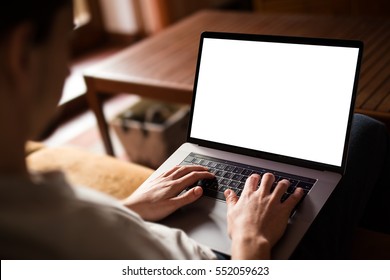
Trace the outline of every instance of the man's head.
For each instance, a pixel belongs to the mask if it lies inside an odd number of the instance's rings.
[[[40,133],[54,113],[61,94],[64,81],[69,72],[68,67],[69,37],[73,24],[71,0],[50,0],[28,1],[13,0],[0,10],[0,124],[7,120],[15,123],[15,129],[19,129],[24,138],[33,137]]]
[[[36,43],[40,43],[44,42],[49,34],[55,14],[62,8],[71,2],[68,0],[57,0],[55,1],[51,0],[29,1],[19,1],[17,0],[8,2],[6,6],[1,9],[0,14],[2,19],[0,22],[0,37],[2,37],[11,31],[16,26],[22,23],[29,22],[34,26],[35,31],[33,35],[33,39]]]

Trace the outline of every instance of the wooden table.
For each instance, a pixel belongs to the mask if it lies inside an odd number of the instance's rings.
[[[351,39],[362,40],[365,44],[364,54],[356,106],[356,111],[370,115],[381,119],[390,120],[390,19],[328,17],[330,16],[263,15],[254,13],[211,11],[202,11],[182,21],[155,35],[127,48],[118,54],[89,69],[85,74],[85,79],[87,86],[87,97],[91,108],[95,113],[107,153],[113,155],[114,153],[102,107],[102,97],[107,94],[130,93],[165,101],[191,104],[191,99],[200,33],[204,31],[215,31],[266,34],[317,37]]]

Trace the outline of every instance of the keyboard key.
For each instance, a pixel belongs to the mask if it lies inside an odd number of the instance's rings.
[[[230,188],[227,186],[222,186],[219,188],[219,192],[223,192],[222,193],[228,189]]]
[[[217,164],[216,168],[223,170],[227,167],[226,166],[225,164],[218,163],[220,164]]]
[[[232,180],[229,185],[229,187],[236,188],[238,188],[240,183],[236,181],[234,181]]]
[[[290,185],[287,190],[287,193],[291,194],[294,193],[294,192],[296,188],[295,187]]]
[[[240,181],[244,183],[245,183],[248,178],[247,176],[243,176]]]
[[[236,167],[235,169],[234,167],[233,173],[237,173],[240,174],[243,170],[243,168]]]
[[[298,180],[294,180],[289,178],[287,179],[290,183],[290,187],[291,186],[295,187],[298,183]]]
[[[197,185],[203,187],[201,188],[215,189],[218,185],[218,181],[215,179],[202,179],[197,182]]]
[[[240,173],[243,175],[244,175],[248,176],[252,174],[252,170],[246,169],[245,169]]]
[[[225,178],[231,179],[233,177],[233,173],[226,172],[223,176]]]
[[[313,184],[311,183],[300,181],[297,185],[297,187],[299,187],[303,189],[308,191],[312,188]]]
[[[209,168],[208,172],[209,171],[211,173],[215,174],[216,172],[217,171],[213,168]]]
[[[225,171],[230,172],[231,172],[235,169],[233,168],[235,167],[227,165],[225,168]]]
[[[230,181],[229,179],[223,179],[220,181],[221,185],[229,185]]]
[[[191,156],[187,156],[184,160],[186,162],[187,162],[191,163],[195,158]]]
[[[284,202],[290,195],[290,193],[285,193],[282,195],[281,202]]]
[[[309,192],[309,190],[307,190],[303,189],[304,195],[305,197]]]

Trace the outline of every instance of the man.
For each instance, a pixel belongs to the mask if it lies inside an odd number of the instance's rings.
[[[65,78],[68,74],[67,62],[69,50],[68,37],[72,30],[72,9],[70,0],[23,1],[14,0],[8,3],[6,8],[1,9],[0,37],[0,126],[2,133],[0,149],[0,254],[3,259],[29,259],[33,258],[54,259],[214,259],[218,256],[208,248],[197,243],[186,236],[183,232],[153,223],[167,216],[179,208],[198,199],[202,194],[202,189],[197,187],[178,197],[182,190],[203,178],[213,178],[213,174],[200,166],[176,167],[154,180],[150,185],[138,190],[122,203],[95,191],[70,187],[60,172],[41,174],[29,174],[26,166],[24,152],[25,142],[39,134],[54,114]],[[283,203],[279,200],[290,184],[287,180],[280,182],[271,194],[271,186],[274,180],[272,174],[265,174],[258,189],[259,175],[253,175],[247,180],[241,199],[229,190],[225,193],[228,209],[227,217],[232,246],[232,259],[269,259],[271,249],[283,234],[290,214],[303,195],[302,190],[298,189]]]
[[[69,50],[68,38],[72,29],[72,11],[70,1],[48,1],[30,3],[14,1],[2,9],[1,34],[1,113],[0,124],[3,132],[0,163],[1,177],[1,216],[2,248],[1,253],[3,258],[174,258],[216,258],[213,252],[191,240],[180,231],[145,222],[142,218],[151,221],[162,219],[180,207],[194,201],[202,195],[202,188],[196,187],[182,196],[177,196],[183,189],[201,179],[214,176],[201,166],[177,167],[159,177],[149,188],[139,190],[125,202],[127,209],[115,201],[96,193],[85,191],[78,193],[67,184],[60,173],[32,175],[28,173],[24,157],[24,148],[26,140],[39,134],[53,115],[59,99],[64,80],[68,73],[67,63]],[[269,258],[271,248],[281,236],[286,226],[289,214],[302,196],[302,192],[298,191],[282,204],[280,198],[289,185],[287,181],[282,182],[271,195],[270,188],[274,177],[270,174],[264,176],[260,190],[256,188],[259,178],[258,174],[251,177],[242,198],[238,201],[234,193],[227,192],[229,206],[230,233],[233,240],[232,258]],[[254,208],[251,212],[242,208]]]

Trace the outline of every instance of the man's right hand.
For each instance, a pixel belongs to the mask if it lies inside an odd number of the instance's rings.
[[[271,193],[271,188],[275,180],[273,174],[268,173],[264,174],[259,187],[260,175],[256,174],[251,175],[247,180],[243,191],[239,199],[231,189],[224,192],[228,208],[227,214],[228,228],[229,235],[232,240],[232,259],[270,259],[272,248],[282,236],[286,228],[291,213],[304,194],[303,190],[299,188],[282,203],[281,198],[286,191],[290,184],[287,180],[283,180],[278,183],[275,189]]]

